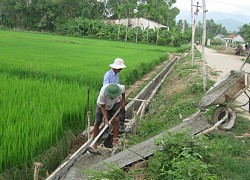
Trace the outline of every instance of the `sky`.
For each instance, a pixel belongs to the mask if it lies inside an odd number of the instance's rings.
[[[206,9],[209,11],[206,13],[210,13],[212,14],[214,12],[222,13],[223,15],[230,14],[236,14],[241,16],[241,17],[240,21],[249,22],[250,22],[250,0],[205,0],[206,4]],[[176,0],[175,6],[181,11],[182,10],[189,10],[191,13],[191,0]],[[199,5],[202,5],[202,0],[193,0],[195,6],[197,3],[197,1],[199,1]],[[202,9],[200,9],[200,13],[202,13]]]

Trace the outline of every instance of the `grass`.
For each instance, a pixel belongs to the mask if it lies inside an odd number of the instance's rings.
[[[215,173],[218,175],[218,179],[247,179],[250,174],[250,154],[249,150],[250,144],[250,138],[239,138],[237,137],[249,132],[250,128],[250,121],[240,116],[237,116],[236,124],[231,131],[227,132],[215,132],[208,135],[210,145],[208,146],[211,153],[213,154],[214,158],[212,158]]]

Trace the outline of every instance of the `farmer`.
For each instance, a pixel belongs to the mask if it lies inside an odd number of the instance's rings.
[[[236,51],[236,55],[241,55],[243,51],[243,49],[242,45],[239,44],[235,50]]]
[[[126,67],[124,63],[124,60],[120,58],[116,58],[114,61],[114,63],[109,65],[112,68],[107,72],[105,73],[103,81],[103,85],[107,84],[112,83],[120,84],[120,79],[119,74],[123,68],[124,69]],[[125,129],[124,125],[125,119],[125,108],[124,106],[121,110],[119,124],[119,132],[122,133],[123,133]]]
[[[94,135],[94,139],[99,133],[99,127],[102,121],[102,117],[104,117],[105,123],[105,124],[109,126],[109,121],[119,108],[124,108],[125,104],[125,87],[126,86],[118,84],[112,83],[111,84],[107,84],[102,87],[100,91],[99,95],[97,99],[97,105],[95,114]],[[117,146],[120,143],[118,143],[119,123],[119,114],[117,114],[117,115],[113,120],[113,147]],[[98,144],[93,145],[96,147],[97,145]]]
[[[249,48],[249,44],[247,42],[245,45],[245,49],[247,52]]]
[[[125,68],[126,67],[124,63],[123,59],[120,58],[116,58],[114,61],[114,63],[109,65],[111,68],[108,72],[105,73],[103,81],[103,85],[111,83],[115,83],[120,84],[119,74],[121,70]]]

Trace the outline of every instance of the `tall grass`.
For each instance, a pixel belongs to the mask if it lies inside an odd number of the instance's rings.
[[[0,112],[1,115],[0,120],[1,125],[0,130],[1,134],[0,138],[1,144],[0,144],[2,152],[1,153],[2,158],[0,160],[1,169],[5,169],[29,160],[43,152],[50,147],[60,139],[65,129],[69,129],[72,126],[85,128],[84,105],[86,101],[86,96],[83,95],[87,93],[86,87],[82,87],[75,83],[70,84],[58,82],[54,80],[46,81],[25,79],[21,79],[17,77],[11,77],[1,73],[0,78],[1,83],[0,92],[1,107]],[[98,92],[94,90],[91,94],[92,98],[96,96]]]

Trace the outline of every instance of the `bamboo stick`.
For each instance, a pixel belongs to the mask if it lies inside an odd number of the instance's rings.
[[[100,133],[98,134],[90,145],[90,147],[93,147],[94,145],[104,132],[108,127],[108,125],[105,125],[101,131],[102,132],[98,132]],[[111,123],[115,117],[116,117],[119,112],[120,112],[121,108],[119,107],[115,114],[113,115],[109,122],[110,125]]]

